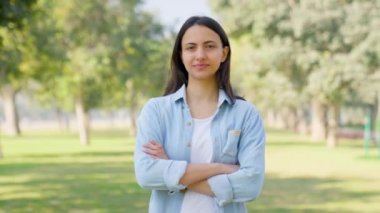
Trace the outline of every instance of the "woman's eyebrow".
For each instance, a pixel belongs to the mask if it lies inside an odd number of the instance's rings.
[[[209,40],[202,43],[206,44],[211,43],[215,43],[215,41],[211,40]]]
[[[212,40],[207,40],[209,41],[204,41],[203,44],[216,43],[216,42]],[[197,45],[197,43],[193,42],[187,42],[189,43],[185,43],[185,45]]]

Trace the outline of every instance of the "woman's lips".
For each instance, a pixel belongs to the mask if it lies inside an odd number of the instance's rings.
[[[199,69],[203,69],[209,66],[208,64],[196,64],[192,66],[196,67],[195,68]]]

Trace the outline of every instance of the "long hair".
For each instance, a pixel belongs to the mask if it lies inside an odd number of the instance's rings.
[[[164,95],[175,93],[184,83],[187,87],[188,81],[188,74],[181,58],[182,47],[181,46],[182,40],[185,33],[191,26],[197,25],[204,26],[212,30],[219,35],[222,42],[222,47],[228,47],[229,49],[227,56],[225,61],[221,63],[219,68],[216,74],[217,83],[219,88],[224,90],[233,103],[236,99],[242,99],[241,97],[235,96],[230,83],[230,67],[231,49],[227,35],[219,23],[213,19],[209,17],[203,16],[192,16],[184,23],[180,29],[175,42],[172,54],[171,61],[170,77],[165,89]]]

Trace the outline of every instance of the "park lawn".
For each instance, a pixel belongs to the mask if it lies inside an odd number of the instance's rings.
[[[106,132],[95,132],[92,137],[92,144],[88,147],[80,146],[75,134],[45,133],[27,133],[18,138],[10,138],[1,136],[1,144],[4,150],[5,159],[0,160],[0,212],[113,212],[147,212],[147,205],[149,198],[149,191],[140,188],[135,182],[133,171],[133,154],[134,140],[121,131],[110,131]],[[268,140],[266,150],[266,179],[262,195],[259,199],[248,204],[249,212],[380,212],[380,162],[375,148],[371,149],[370,156],[364,156],[360,141],[344,141],[334,150],[329,150],[321,143],[310,143],[306,137],[298,136],[285,131],[273,130],[268,130]]]
[[[133,152],[134,140],[121,132],[109,132],[105,133],[94,133],[91,146],[87,147],[81,146],[76,136],[72,134],[27,134],[19,138],[3,138],[2,143],[6,157],[0,161],[0,212],[76,212],[146,212],[149,192],[141,189],[135,182],[133,166]]]
[[[298,136],[285,131],[271,130],[268,134],[267,140],[266,161],[266,179],[262,195],[257,201],[247,204],[251,212],[380,212],[380,160],[378,150],[374,146],[370,151],[369,155],[365,157],[361,142],[363,141],[356,141],[342,140],[337,148],[333,150],[328,149],[322,142],[318,143],[311,143],[307,137],[303,136]]]

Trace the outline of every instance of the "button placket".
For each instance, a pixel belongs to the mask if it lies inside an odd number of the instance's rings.
[[[191,146],[192,140],[191,142],[192,135],[192,131],[193,125],[192,118],[190,110],[186,105],[184,108],[184,130],[185,144],[184,144],[186,148],[187,159],[190,160],[190,154]]]
[[[192,125],[192,121],[187,121],[186,124],[186,125],[189,129]],[[191,148],[191,140],[189,140],[187,144],[187,147],[190,148]]]

